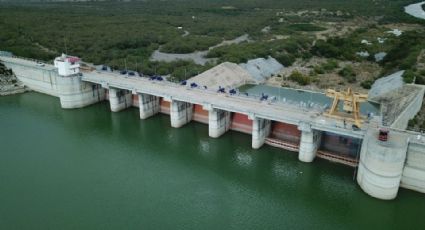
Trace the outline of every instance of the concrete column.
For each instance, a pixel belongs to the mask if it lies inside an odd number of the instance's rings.
[[[131,106],[132,104],[132,95],[131,91],[127,90],[113,88],[109,88],[109,100],[112,113],[113,112],[117,112],[127,108]]]
[[[175,128],[177,128],[181,127],[187,123],[191,121],[193,113],[193,104],[190,103],[173,100],[172,99],[170,106],[170,110],[171,126]]]
[[[230,118],[231,112],[217,109],[212,108],[214,109],[209,110],[209,116],[208,114],[209,122],[209,136],[215,138],[219,137],[229,130],[231,122]]]
[[[298,128],[301,132],[301,137],[299,151],[299,155],[298,157],[300,161],[305,162],[312,162],[316,156],[316,154],[317,150],[320,145],[321,137],[321,132],[316,130],[312,129],[310,124],[306,123],[302,123],[300,124],[299,124]]]
[[[362,190],[373,197],[387,200],[394,199],[397,195],[405,164],[407,148],[408,148],[408,136],[402,133],[390,132],[388,141],[382,142],[378,140],[378,130],[369,129],[364,138],[360,154],[360,159],[357,176],[357,181]]]
[[[271,128],[271,121],[269,120],[254,117],[252,127],[252,148],[257,149],[261,147],[265,142],[265,138],[270,134]]]
[[[147,94],[138,94],[139,107],[140,113],[140,119],[145,119],[154,115],[159,112],[160,108],[160,104],[159,97]]]

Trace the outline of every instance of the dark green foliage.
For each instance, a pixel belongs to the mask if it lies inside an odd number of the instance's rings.
[[[301,23],[299,24],[291,24],[287,26],[288,29],[294,31],[322,31],[327,29],[316,25],[315,25],[308,23]]]
[[[339,67],[338,61],[331,59],[326,62],[322,64],[314,66],[313,73],[311,74],[320,74],[329,73],[333,71],[334,70]]]
[[[220,39],[216,37],[198,36],[188,36],[186,37],[180,37],[167,43],[163,46],[162,46],[160,50],[161,52],[172,53],[190,53],[195,51],[199,51],[206,50],[210,47],[217,44],[221,42],[221,39]]]
[[[298,84],[303,86],[306,85],[310,84],[311,80],[311,78],[307,76],[306,76],[301,73],[297,71],[293,71],[289,77],[290,80],[298,83]]]
[[[414,127],[417,123],[416,117],[408,121],[408,126],[410,127]]]
[[[284,66],[290,66],[294,62],[296,58],[301,56],[305,49],[309,48],[310,40],[301,38],[296,39],[282,40],[268,41],[264,41],[252,43],[244,43],[225,46],[220,47],[213,49],[208,53],[207,57],[212,58],[219,58],[219,62],[228,61],[238,63],[243,63],[250,59],[262,57],[265,58],[271,56],[281,61]]]
[[[346,66],[337,73],[349,82],[349,83],[353,83],[356,82],[356,74],[351,66]]]
[[[410,68],[409,70],[406,70],[403,74],[403,76],[402,76],[405,83],[413,83],[414,79],[415,79],[415,75],[414,70],[413,72]]]
[[[292,65],[295,61],[295,57],[293,55],[289,54],[279,54],[281,55],[276,55],[274,58],[280,63],[284,66],[287,67]]]
[[[123,2],[119,1],[50,3],[0,3],[0,50],[12,51],[15,55],[50,61],[62,52],[82,57],[85,61],[97,64],[106,64],[118,69],[125,68],[125,59],[129,69],[139,69],[149,73],[159,73],[164,74],[178,71],[177,75],[182,76],[181,66],[176,63],[166,64],[151,63],[149,58],[153,51],[161,47],[161,51],[187,53],[196,50],[203,50],[226,39],[233,39],[247,32],[255,42],[229,46],[213,49],[208,56],[217,58],[221,61],[244,62],[248,59],[271,56],[276,58],[286,66],[291,65],[296,58],[309,59],[313,54],[341,59],[356,59],[354,45],[357,39],[334,38],[327,42],[318,41],[311,54],[310,47],[314,38],[307,31],[318,31],[324,29],[311,21],[337,21],[346,18],[328,14],[317,16],[281,16],[286,23],[279,23],[275,13],[283,11],[318,10],[326,8],[328,12],[340,10],[356,16],[376,16],[385,15],[382,21],[423,22],[401,13],[402,6],[406,4],[406,0],[382,0],[377,4],[370,4],[370,0],[351,1],[347,0],[331,0],[321,1],[301,0],[297,1],[281,0],[248,1],[244,0],[217,1],[202,0],[189,0],[185,1],[141,1]],[[271,26],[272,32],[290,33],[291,39],[271,41],[271,37],[260,32],[266,26]],[[188,36],[182,37],[184,30],[191,32]],[[408,66],[412,58],[407,58],[404,66]],[[192,69],[196,69],[193,65],[185,64]],[[177,30],[181,26],[183,30]]]
[[[358,58],[355,54],[358,50],[357,48],[357,51],[354,44],[353,46],[353,41],[349,39],[345,38],[340,38],[336,37],[338,38],[332,38],[326,41],[322,40],[318,40],[311,50],[312,54],[325,57],[328,58],[334,58],[344,60],[357,60]]]
[[[361,86],[365,89],[370,89],[372,85],[374,82],[371,80],[366,80],[362,82],[361,81]]]
[[[396,43],[393,47],[384,58],[383,63],[384,66],[389,73],[395,69],[409,69],[413,67],[417,61],[417,57],[422,49],[425,47],[425,33],[420,33],[417,31],[408,31],[401,35]]]

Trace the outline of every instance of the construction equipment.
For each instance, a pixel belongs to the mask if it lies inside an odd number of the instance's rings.
[[[362,94],[355,92],[354,93],[350,87],[345,92],[341,92],[331,89],[327,89],[326,96],[333,98],[333,102],[331,108],[325,113],[325,117],[326,116],[342,120],[346,121],[351,121],[360,128],[364,120],[360,114],[360,103],[367,101],[367,94]],[[342,113],[339,109],[339,103],[341,99],[343,102]]]

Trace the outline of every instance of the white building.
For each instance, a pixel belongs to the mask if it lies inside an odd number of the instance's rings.
[[[72,56],[69,56],[63,53],[60,57],[56,57],[54,61],[54,65],[58,70],[59,75],[64,76],[68,76],[78,74],[80,71],[80,58]]]

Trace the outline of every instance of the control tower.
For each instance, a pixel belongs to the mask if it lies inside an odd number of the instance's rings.
[[[80,70],[80,58],[73,56],[69,56],[63,53],[60,57],[56,57],[54,61],[54,65],[58,70],[58,74],[61,76],[69,76],[79,74]]]

